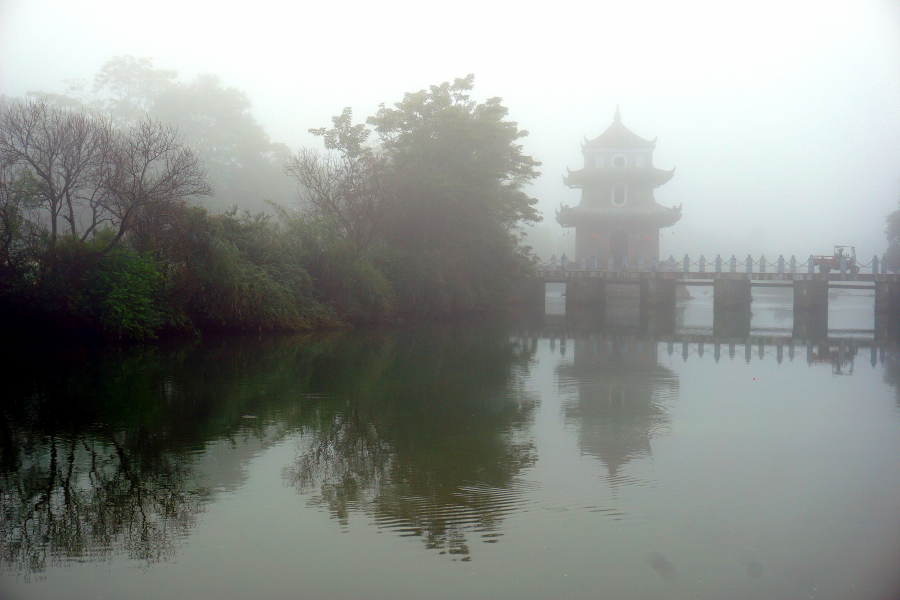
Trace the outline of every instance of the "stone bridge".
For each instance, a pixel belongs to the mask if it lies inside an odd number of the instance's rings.
[[[566,283],[566,307],[579,307],[604,306],[607,301],[607,293],[611,286],[633,286],[637,288],[636,298],[641,306],[663,308],[676,305],[676,285],[713,287],[715,309],[750,310],[752,287],[789,287],[794,290],[794,310],[817,312],[828,312],[828,290],[833,289],[875,289],[875,312],[900,312],[900,274],[754,272],[750,273],[687,271],[587,271],[569,270],[542,270],[526,282],[522,300],[543,302],[547,283]]]

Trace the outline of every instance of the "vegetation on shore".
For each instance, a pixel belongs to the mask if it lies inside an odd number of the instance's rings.
[[[900,271],[900,207],[887,215],[885,233],[887,241],[887,248],[883,258],[891,267],[894,272]]]
[[[470,99],[472,75],[407,95],[392,108],[383,107],[364,124],[353,124],[350,108],[333,118],[332,128],[309,130],[323,139],[325,150],[301,149],[294,154],[272,142],[250,114],[246,96],[207,76],[182,85],[172,72],[154,70],[150,61],[123,57],[108,62],[95,79],[91,96],[76,86],[81,98],[48,95],[0,101],[0,308],[4,329],[129,340],[202,331],[300,331],[413,316],[427,317],[500,307],[509,288],[530,264],[527,246],[521,245],[521,226],[541,220],[524,188],[537,174],[539,163],[522,153],[520,130],[497,97],[480,104]],[[219,189],[228,201],[252,194],[249,205],[274,198],[267,211],[214,210]],[[297,198],[288,204],[281,195],[287,184],[297,189]]]

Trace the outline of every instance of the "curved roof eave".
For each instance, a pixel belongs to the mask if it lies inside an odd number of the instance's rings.
[[[682,218],[682,206],[672,207],[665,207],[655,203],[649,207],[620,207],[584,208],[580,205],[573,207],[562,205],[555,212],[556,221],[567,228],[577,226],[579,222],[608,222],[641,221],[652,223],[662,228],[671,226]]]
[[[613,149],[620,148],[624,149],[629,148],[646,148],[651,149],[656,147],[657,137],[650,141],[642,138],[630,130],[619,120],[614,120],[612,124],[602,133],[596,138],[587,141],[583,144],[583,148],[591,147]]]
[[[563,175],[563,183],[569,187],[580,187],[584,182],[601,180],[607,178],[617,179],[621,176],[628,181],[643,180],[659,187],[674,178],[675,170],[674,166],[671,170],[665,170],[654,167],[622,170],[610,168],[581,169],[574,171],[567,167],[567,174]]]

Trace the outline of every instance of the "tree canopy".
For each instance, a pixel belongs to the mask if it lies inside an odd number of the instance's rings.
[[[480,103],[470,98],[472,75],[408,94],[390,109],[384,105],[364,123],[355,123],[348,107],[327,126],[309,130],[323,142],[324,150],[304,148],[289,156],[284,146],[273,144],[251,114],[248,96],[209,75],[184,83],[173,72],[154,69],[151,60],[119,57],[104,65],[89,92],[81,84],[81,97],[44,95],[36,99],[0,103],[0,310],[24,317],[6,321],[5,326],[115,338],[147,339],[162,331],[231,330],[299,330],[412,315],[429,316],[497,308],[506,300],[509,287],[530,268],[529,249],[521,243],[521,226],[541,219],[524,187],[537,176],[538,162],[523,153],[520,141],[528,132],[519,129],[498,97]],[[212,195],[214,185],[219,199],[247,206],[266,198],[276,214],[241,212],[236,208],[214,213],[187,200]],[[292,175],[299,201],[292,211],[277,190],[292,188]]]
[[[529,133],[507,118],[508,111],[497,97],[481,103],[472,100],[469,93],[474,87],[474,75],[458,79],[405,95],[402,101],[389,108],[384,105],[368,121],[374,128],[393,167],[397,204],[386,226],[385,237],[390,245],[403,251],[408,261],[429,274],[436,287],[428,292],[432,297],[446,296],[447,308],[475,307],[495,303],[510,281],[519,275],[526,262],[527,248],[520,247],[521,226],[542,220],[535,208],[536,200],[525,193],[525,186],[538,176],[539,162],[524,153],[519,141]]]
[[[518,140],[528,135],[527,131],[518,129],[517,122],[507,120],[508,110],[496,96],[480,104],[470,99],[469,92],[474,88],[474,76],[469,76],[406,95],[390,109],[383,105],[368,121],[376,130],[402,181],[401,192],[404,197],[403,216],[398,222],[399,232],[422,247],[446,244],[447,248],[465,246],[492,228],[510,231],[518,226],[542,220],[534,206],[537,202],[523,191],[524,186],[538,176],[540,163],[524,154]]]
[[[218,76],[205,74],[188,81],[179,80],[177,71],[155,68],[151,58],[138,58],[128,55],[115,57],[103,64],[90,86],[82,81],[72,82],[68,90],[69,96],[45,95],[59,105],[72,106],[81,102],[85,107],[109,117],[118,127],[127,127],[148,116],[178,128],[187,143],[203,160],[215,191],[215,206],[223,210],[235,204],[245,209],[258,210],[264,208],[264,199],[287,205],[295,192],[282,172],[282,164],[290,150],[283,144],[272,142],[268,134],[251,112],[252,104],[246,93],[233,87],[226,87]]]
[[[480,104],[470,98],[474,75],[408,94],[390,109],[383,104],[366,122],[378,134],[378,146],[366,145],[372,133],[364,123],[354,124],[350,107],[332,119],[332,128],[310,129],[310,133],[323,139],[326,154],[304,147],[286,161],[285,170],[297,180],[301,213],[317,219],[320,226],[329,228],[359,256],[363,252],[393,284],[402,306],[411,310],[441,311],[482,308],[495,304],[527,263],[527,247],[521,246],[521,226],[541,220],[535,208],[536,200],[525,194],[524,187],[538,175],[539,162],[524,154],[519,140],[528,134],[508,118],[508,111],[497,97]]]
[[[390,169],[386,156],[365,144],[370,132],[364,124],[352,125],[352,110],[346,107],[341,115],[333,117],[333,128],[309,129],[312,134],[323,138],[327,154],[321,154],[316,150],[304,148],[288,158],[284,170],[297,181],[299,200],[303,209],[323,216],[351,245],[356,254],[365,251],[382,231],[383,220],[395,203],[389,179]]]
[[[895,271],[900,271],[900,207],[891,213],[886,217],[886,229],[885,231],[888,245],[884,258],[891,269]]]

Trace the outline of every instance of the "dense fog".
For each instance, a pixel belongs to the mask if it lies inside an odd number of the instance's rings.
[[[683,205],[683,219],[663,233],[660,254],[799,256],[830,253],[833,244],[855,245],[864,262],[885,250],[885,216],[897,208],[900,187],[900,5],[891,1],[715,3],[563,3],[554,6],[466,2],[427,9],[412,3],[314,5],[290,3],[244,7],[169,0],[127,9],[109,0],[7,0],[0,5],[0,93],[16,98],[37,91],[59,94],[88,95],[102,66],[115,57],[151,58],[153,69],[175,72],[174,80],[201,99],[204,84],[243,95],[248,113],[268,141],[274,182],[237,182],[207,203],[221,211],[233,202],[257,210],[263,198],[291,202],[295,186],[279,167],[284,154],[323,144],[307,130],[326,126],[348,106],[358,122],[403,99],[403,94],[474,73],[474,98],[481,102],[499,95],[511,119],[530,134],[521,140],[525,152],[541,162],[540,175],[528,188],[544,218],[528,238],[543,257],[572,250],[574,233],[557,225],[553,212],[561,204],[577,205],[581,193],[562,184],[565,171],[582,167],[580,144],[606,130],[618,105],[625,125],[642,138],[658,138],[653,164],[662,169],[677,168],[673,180],[656,191],[656,201],[665,206]],[[215,176],[216,157],[206,157],[208,167]],[[238,141],[261,132],[235,134]]]

